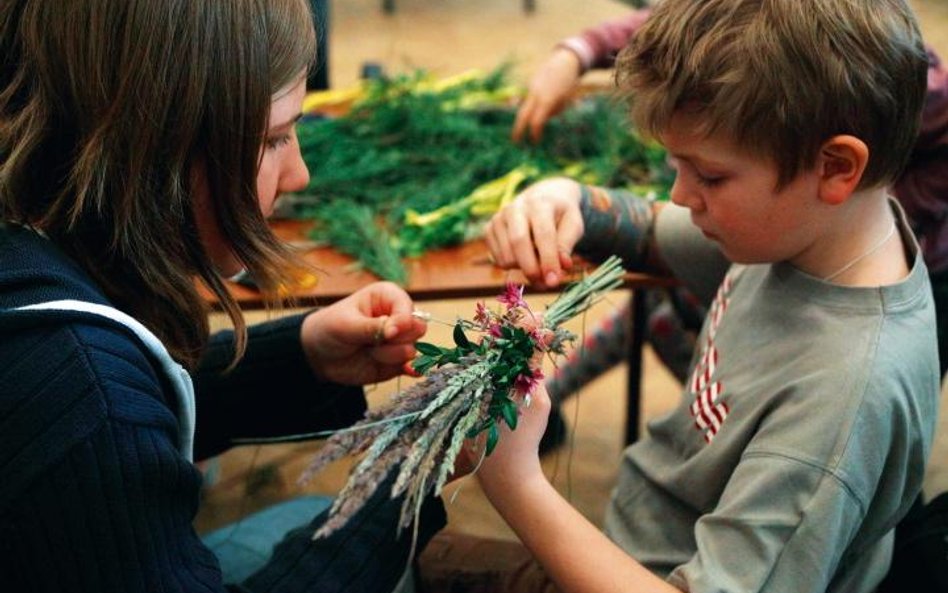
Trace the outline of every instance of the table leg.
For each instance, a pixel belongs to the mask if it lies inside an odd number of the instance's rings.
[[[643,350],[646,324],[645,295],[645,289],[632,289],[630,309],[631,313],[630,326],[630,335],[628,345],[628,369],[627,402],[625,436],[625,444],[631,444],[638,439],[641,408],[641,396],[643,361]]]

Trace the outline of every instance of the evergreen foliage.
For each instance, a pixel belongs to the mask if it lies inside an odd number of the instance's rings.
[[[567,175],[583,182],[655,193],[660,198],[667,194],[671,179],[662,148],[642,142],[629,126],[624,107],[604,94],[588,97],[549,122],[541,144],[513,144],[509,138],[515,114],[504,66],[485,76],[461,76],[445,84],[433,83],[422,71],[366,83],[363,96],[343,118],[304,118],[297,127],[303,156],[312,174],[306,193],[292,199],[296,216],[317,221],[312,236],[356,258],[368,269],[383,278],[403,283],[407,280],[401,258],[419,256],[430,249],[458,244],[479,234],[481,224],[519,189],[548,176]]]

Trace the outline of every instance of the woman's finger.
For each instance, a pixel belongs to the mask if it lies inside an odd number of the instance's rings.
[[[373,360],[382,365],[396,367],[400,370],[404,363],[413,359],[416,354],[416,350],[412,344],[386,344],[371,349],[371,355]]]

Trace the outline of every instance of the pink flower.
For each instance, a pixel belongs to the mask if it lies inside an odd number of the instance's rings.
[[[518,375],[514,382],[514,390],[519,394],[527,398],[535,391],[544,377],[542,370],[538,369],[532,369],[527,373],[522,373]]]
[[[542,351],[546,349],[553,336],[553,332],[546,328],[540,326],[536,326],[530,329],[529,333],[535,344],[535,348]]]
[[[482,327],[486,327],[491,319],[491,315],[484,302],[476,302],[476,309],[474,317],[474,321]]]
[[[498,338],[502,337],[502,326],[498,323],[491,323],[488,329],[489,333],[492,337]]]
[[[524,285],[518,285],[512,282],[507,282],[506,285],[505,292],[496,298],[500,302],[506,304],[508,310],[518,307],[528,307],[523,298]]]

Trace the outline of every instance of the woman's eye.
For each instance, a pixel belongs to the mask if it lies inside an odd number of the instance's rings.
[[[275,137],[269,138],[266,140],[266,144],[269,149],[277,149],[288,144],[291,140],[291,136],[287,134]]]

